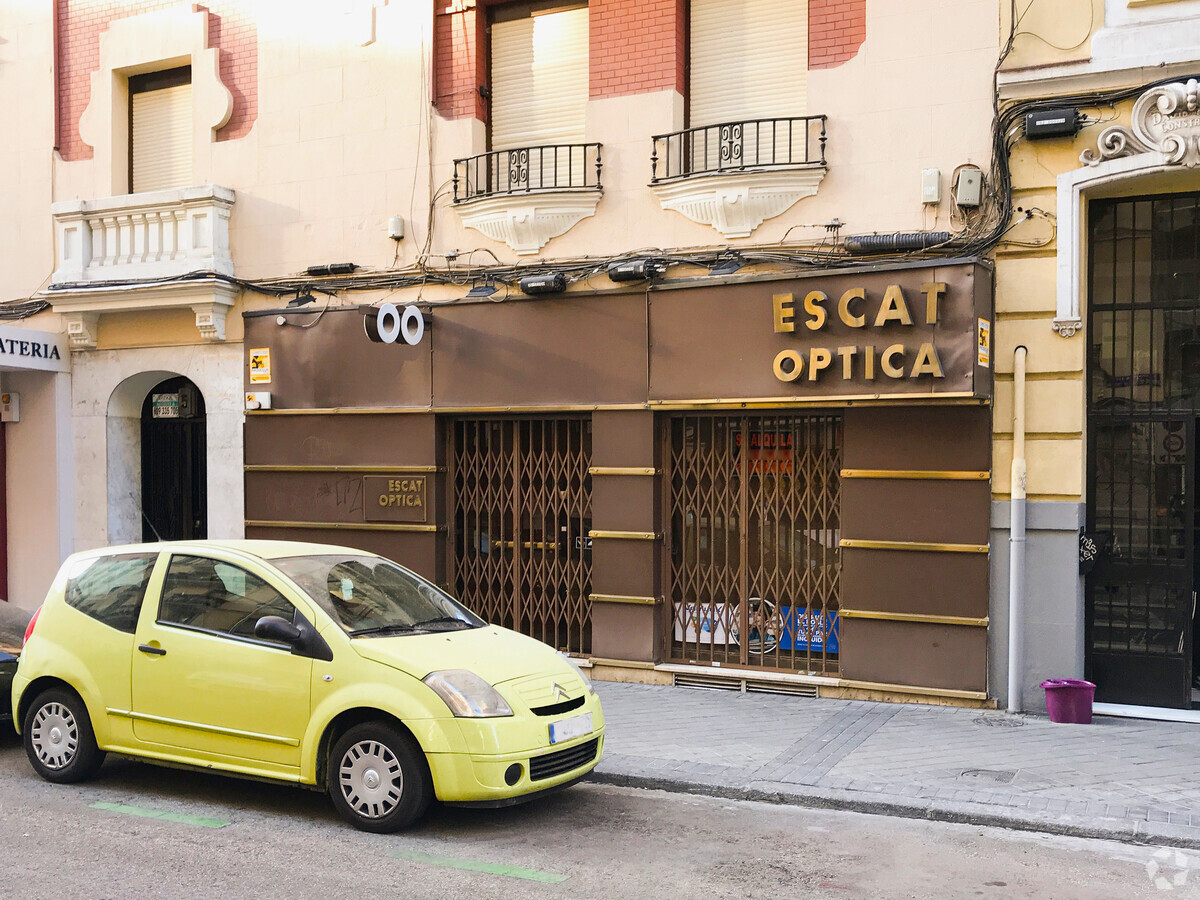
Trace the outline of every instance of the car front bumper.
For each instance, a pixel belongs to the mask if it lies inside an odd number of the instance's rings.
[[[602,727],[584,737],[555,746],[541,747],[535,750],[501,754],[434,753],[427,755],[437,798],[444,803],[475,806],[503,806],[523,802],[569,786],[588,774],[598,763],[603,753],[604,731]],[[510,785],[505,776],[514,765],[520,767],[520,776]]]

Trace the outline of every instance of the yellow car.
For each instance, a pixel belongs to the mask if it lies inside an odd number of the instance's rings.
[[[434,798],[449,804],[489,806],[520,802],[576,782],[597,765],[603,748],[604,714],[589,681],[565,658],[537,640],[485,623],[434,585],[393,562],[358,550],[328,545],[258,541],[194,541],[126,546],[74,554],[64,563],[27,633],[12,690],[12,707],[30,762],[43,779],[64,784],[93,776],[108,751],[141,759],[288,781],[327,790],[340,815],[360,829],[388,833],[418,820]]]

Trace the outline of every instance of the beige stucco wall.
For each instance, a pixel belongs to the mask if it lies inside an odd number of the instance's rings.
[[[335,4],[308,4],[302,17],[282,4],[262,4],[259,22],[259,114],[247,137],[212,145],[212,179],[238,192],[230,234],[237,274],[251,279],[293,273],[313,264],[345,260],[372,267],[414,264],[426,243],[428,199],[437,194],[430,252],[435,267],[449,250],[477,261],[518,261],[513,249],[464,227],[448,199],[453,159],[485,151],[484,127],[470,120],[442,121],[428,105],[431,7],[417,0],[393,0],[374,9],[374,41],[363,46],[366,19]],[[750,238],[726,240],[719,232],[662,208],[649,189],[651,134],[680,129],[684,122],[684,100],[672,90],[592,101],[587,111],[588,139],[603,142],[605,192],[595,215],[549,243],[539,255],[547,258],[612,255],[643,247],[741,246],[821,238],[824,232],[807,226],[841,218],[845,233],[960,227],[950,220],[949,175],[961,163],[987,164],[989,144],[990,78],[998,46],[994,0],[911,0],[868,3],[867,39],[856,58],[840,67],[810,73],[809,112],[829,115],[828,173],[818,193],[760,226]],[[57,163],[56,198],[87,198],[100,183],[90,161]],[[920,169],[940,167],[946,201],[936,209],[920,203]],[[100,346],[130,345],[140,339],[107,325]],[[407,233],[399,247],[385,235],[388,217],[403,215]],[[269,299],[251,295],[249,307],[272,305]]]

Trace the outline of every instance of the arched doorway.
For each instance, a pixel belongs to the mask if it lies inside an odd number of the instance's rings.
[[[141,411],[141,467],[142,535],[144,541],[196,539],[207,537],[206,413],[203,396],[195,384],[185,377],[177,376],[158,382],[145,397]]]

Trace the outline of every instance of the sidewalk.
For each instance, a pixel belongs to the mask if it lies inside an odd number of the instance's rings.
[[[608,722],[605,755],[591,778],[603,782],[722,796],[1186,847],[1200,849],[1200,726],[1102,717],[1089,726],[1052,724],[1047,717],[948,707],[822,699],[596,682]]]

